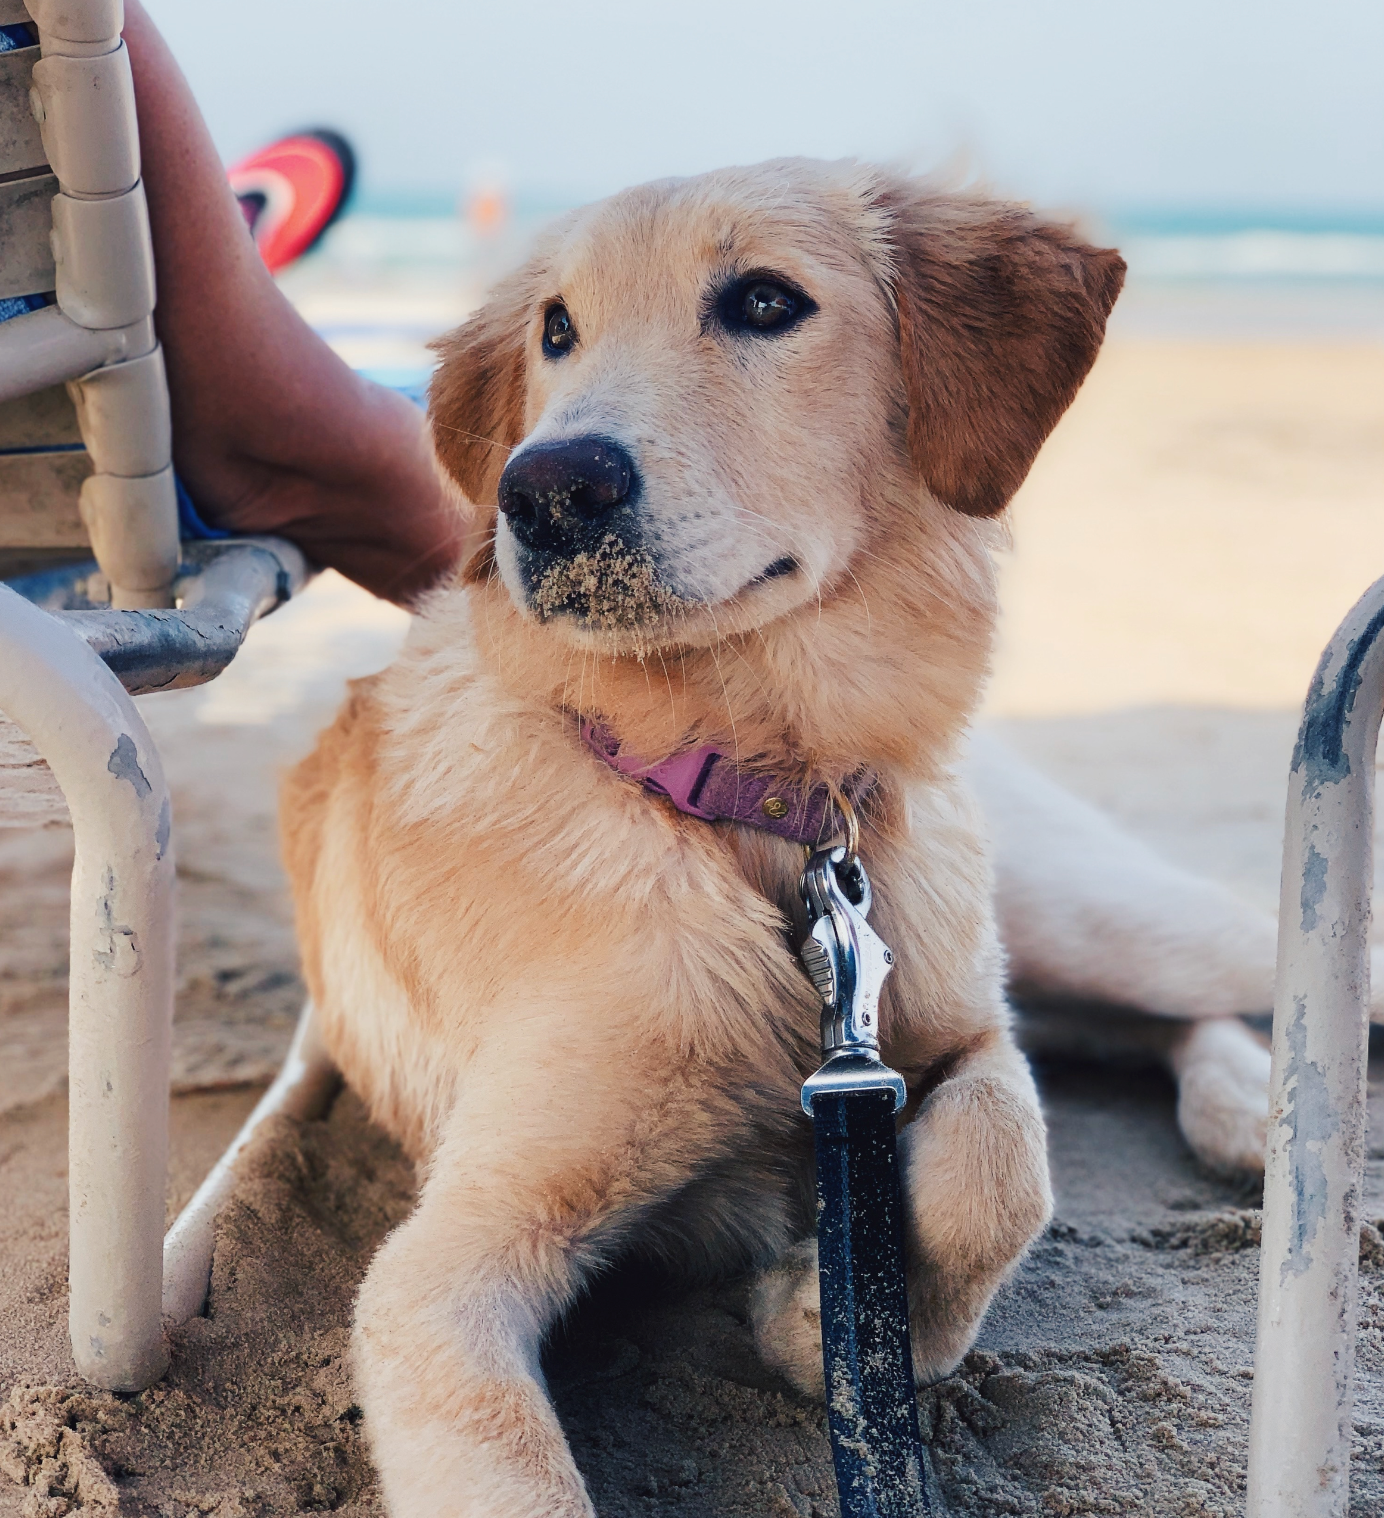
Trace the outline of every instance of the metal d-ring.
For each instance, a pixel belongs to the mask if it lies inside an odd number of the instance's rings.
[[[853,804],[842,788],[832,780],[827,782],[832,801],[841,814],[846,826],[846,861],[853,866],[858,861],[860,837],[860,829],[858,815]]]

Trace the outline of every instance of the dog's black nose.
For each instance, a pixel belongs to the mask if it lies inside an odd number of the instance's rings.
[[[606,438],[581,437],[526,447],[509,462],[499,481],[498,502],[516,536],[531,549],[563,550],[574,546],[604,517],[629,498],[636,476],[633,460],[623,447]]]

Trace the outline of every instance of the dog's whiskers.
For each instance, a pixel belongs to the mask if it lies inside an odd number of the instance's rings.
[[[845,573],[849,575],[858,590],[867,621],[867,637],[872,635],[872,618],[868,600],[864,588],[859,579],[851,568],[848,562],[844,567]]]
[[[676,704],[671,684],[671,680],[661,648],[654,648],[660,663],[669,697],[670,707],[670,714],[674,730],[676,730],[678,723]]]
[[[516,445],[506,444],[495,438],[489,438],[481,435],[442,421],[434,417],[430,420],[433,427],[449,431],[475,442],[482,443],[489,447],[502,449],[508,455],[512,454],[515,450]]]
[[[733,704],[717,652],[725,641],[714,613],[714,609],[708,608],[716,635],[716,643],[708,646],[708,653],[713,663],[721,686],[731,732],[732,742],[735,757],[738,763],[740,755],[739,739]]]

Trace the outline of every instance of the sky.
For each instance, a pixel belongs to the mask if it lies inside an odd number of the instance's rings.
[[[863,157],[979,177],[1003,192],[1064,207],[1255,206],[1384,210],[1384,0],[913,0],[797,0],[705,0],[671,5],[654,0],[490,0],[393,0],[238,0],[234,8],[198,0],[145,0],[181,60],[227,160],[293,126],[337,125],[358,143],[366,192],[455,194],[498,173],[517,194],[569,204],[652,178],[789,154]]]

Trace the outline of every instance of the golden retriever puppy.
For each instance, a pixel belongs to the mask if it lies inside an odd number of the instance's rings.
[[[883,1052],[913,1093],[901,1129],[916,1375],[927,1381],[957,1364],[994,1292],[1051,1212],[1043,1122],[1030,1072],[1012,1037],[986,854],[956,757],[987,671],[995,608],[992,526],[1096,357],[1124,263],[1022,209],[849,163],[783,161],[633,189],[569,218],[442,348],[430,409],[440,465],[494,525],[493,547],[426,605],[396,666],[356,687],[335,724],[287,783],[282,814],[307,976],[332,1056],[373,1113],[423,1164],[420,1203],[374,1260],[359,1298],[354,1344],[360,1393],[387,1500],[398,1518],[569,1518],[592,1511],[538,1372],[544,1332],[614,1256],[640,1250],[698,1274],[766,1267],[754,1310],[762,1353],[803,1389],[821,1392],[809,1130],[797,1092],[817,1063],[820,1002],[799,965],[801,844],[749,819],[705,820],[651,794],[594,751],[590,723],[636,767],[713,745],[738,778],[771,777],[774,803],[845,785],[859,798],[876,928],[896,954],[881,1006]]]

